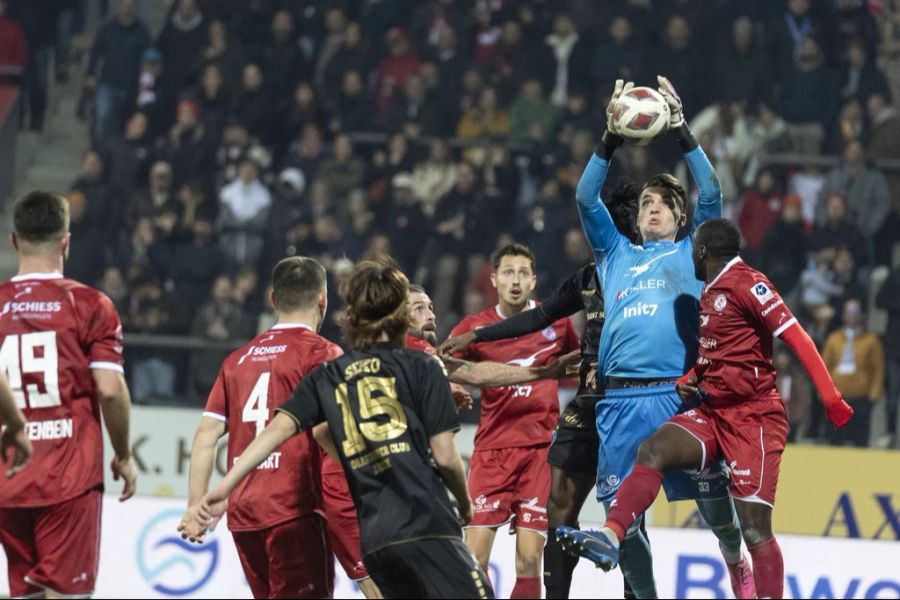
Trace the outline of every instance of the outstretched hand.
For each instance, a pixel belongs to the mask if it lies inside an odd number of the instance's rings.
[[[469,345],[475,341],[475,334],[473,330],[459,335],[450,337],[440,345],[437,350],[438,354],[442,357],[451,356],[466,349]]]
[[[31,457],[33,450],[25,427],[18,427],[6,426],[3,430],[2,436],[0,436],[0,454],[4,463],[10,462],[9,455],[9,451],[12,450],[12,456],[11,463],[6,472],[6,478],[12,477],[26,467]]]
[[[699,391],[697,375],[692,370],[677,380],[676,385],[676,391],[684,401],[695,400]]]
[[[671,82],[664,76],[658,75],[657,78],[659,86],[658,90],[666,101],[670,109],[669,128],[673,129],[683,126],[685,121],[682,102]]]
[[[609,132],[615,135],[622,136],[615,127],[614,116],[614,111],[616,103],[621,95],[628,92],[634,87],[634,83],[630,81],[626,83],[621,78],[615,81],[615,87],[612,95],[606,109],[607,123],[607,128]]]

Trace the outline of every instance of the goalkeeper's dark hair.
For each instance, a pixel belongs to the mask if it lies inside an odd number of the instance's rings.
[[[382,334],[386,334],[390,343],[401,347],[408,328],[408,304],[409,282],[406,276],[390,261],[364,261],[357,264],[351,276],[342,286],[341,293],[348,305],[347,314],[341,325],[344,338],[351,347],[358,349],[369,349],[377,343]]]
[[[637,181],[628,177],[620,177],[612,188],[605,194],[606,198],[604,202],[619,232],[626,237],[633,243],[637,243],[639,234],[636,225],[636,218],[638,210],[638,201],[642,188]]]
[[[652,188],[660,193],[664,199],[670,202],[679,209],[682,216],[687,214],[687,194],[684,187],[678,179],[672,175],[667,173],[660,173],[650,177],[644,186],[642,191]]]
[[[694,235],[694,246],[705,246],[710,257],[714,259],[727,262],[740,254],[740,248],[741,238],[739,230],[733,222],[727,219],[711,219],[701,224],[697,229]]]

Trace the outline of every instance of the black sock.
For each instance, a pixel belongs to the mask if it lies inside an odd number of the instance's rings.
[[[547,599],[568,599],[569,595],[573,572],[578,563],[579,558],[564,551],[554,534],[554,530],[550,529],[547,542],[544,549],[544,583]]]

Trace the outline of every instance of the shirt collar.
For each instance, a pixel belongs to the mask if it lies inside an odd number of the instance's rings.
[[[742,262],[741,256],[736,256],[728,262],[720,272],[706,287],[711,288],[731,267],[740,262]]]
[[[10,281],[17,282],[15,281],[38,280],[50,280],[63,278],[63,274],[57,272],[48,273],[44,272],[38,273],[29,273],[13,276]]]

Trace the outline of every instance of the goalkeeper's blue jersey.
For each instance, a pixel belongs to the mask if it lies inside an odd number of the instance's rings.
[[[677,242],[663,241],[634,245],[617,230],[599,195],[608,171],[609,162],[593,154],[577,187],[578,208],[586,236],[595,254],[598,273],[604,293],[606,320],[601,336],[598,359],[600,372],[607,377],[642,378],[659,378],[680,377],[696,360],[699,336],[698,305],[703,283],[695,278],[692,260],[692,240],[690,235]],[[720,185],[711,164],[702,149],[698,147],[684,156],[700,191],[691,231],[702,222],[721,215],[722,198]]]

